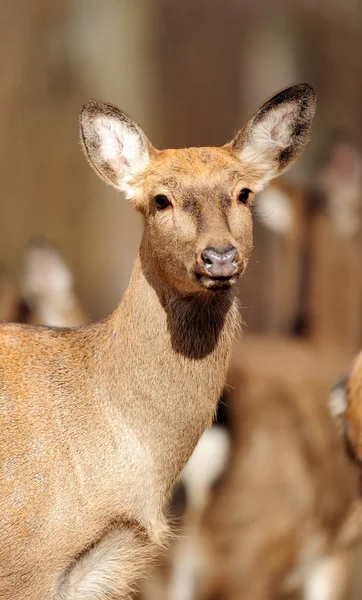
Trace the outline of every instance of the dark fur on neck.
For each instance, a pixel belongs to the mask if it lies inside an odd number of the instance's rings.
[[[213,352],[218,342],[220,335],[224,328],[226,318],[236,301],[236,294],[235,287],[216,291],[203,291],[197,294],[183,295],[174,288],[168,285],[166,287],[158,265],[149,265],[149,256],[153,254],[146,249],[147,242],[144,237],[140,250],[140,258],[143,273],[147,281],[155,291],[167,315],[167,323],[171,338],[173,350],[187,358],[198,360],[204,358]]]
[[[235,299],[235,295],[232,290],[222,290],[208,297],[204,295],[183,297],[175,296],[170,300],[166,308],[168,325],[171,336],[171,342],[174,350],[188,358],[201,359],[213,352],[224,326],[226,317]]]

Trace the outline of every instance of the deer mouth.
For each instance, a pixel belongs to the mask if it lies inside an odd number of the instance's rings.
[[[206,273],[196,273],[196,278],[199,284],[206,289],[215,291],[229,288],[237,282],[238,276],[237,274],[228,276],[213,276]]]
[[[208,268],[197,265],[194,271],[194,274],[198,283],[205,289],[213,291],[221,290],[229,288],[233,286],[244,272],[246,263],[242,259],[239,263],[234,265],[235,267],[231,272],[224,274],[219,273],[217,274],[210,273]]]

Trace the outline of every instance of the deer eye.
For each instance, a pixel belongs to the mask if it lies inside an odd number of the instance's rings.
[[[238,198],[239,202],[246,204],[248,200],[250,193],[251,195],[251,190],[247,188],[243,188],[240,192]]]
[[[163,210],[169,206],[171,206],[171,203],[165,195],[161,194],[157,194],[154,198],[155,203],[158,210]]]

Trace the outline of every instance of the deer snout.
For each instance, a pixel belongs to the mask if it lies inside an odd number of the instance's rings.
[[[234,275],[238,268],[238,263],[240,262],[238,250],[232,246],[225,246],[217,248],[213,247],[208,247],[202,252],[201,257],[207,272],[213,277],[230,277]]]

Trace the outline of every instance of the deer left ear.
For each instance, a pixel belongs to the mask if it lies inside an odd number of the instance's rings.
[[[231,147],[241,161],[247,165],[253,166],[260,179],[259,191],[272,179],[291,166],[303,150],[308,140],[312,121],[314,116],[316,103],[316,94],[312,86],[308,84],[298,84],[285,89],[267,101],[255,114],[246,125],[227,146]]]
[[[133,182],[136,176],[143,173],[146,169],[154,149],[142,130],[131,117],[111,104],[99,101],[91,100],[83,106],[80,116],[80,130],[81,140],[88,161],[98,175],[105,181],[125,193],[126,197],[133,198],[135,193]]]

